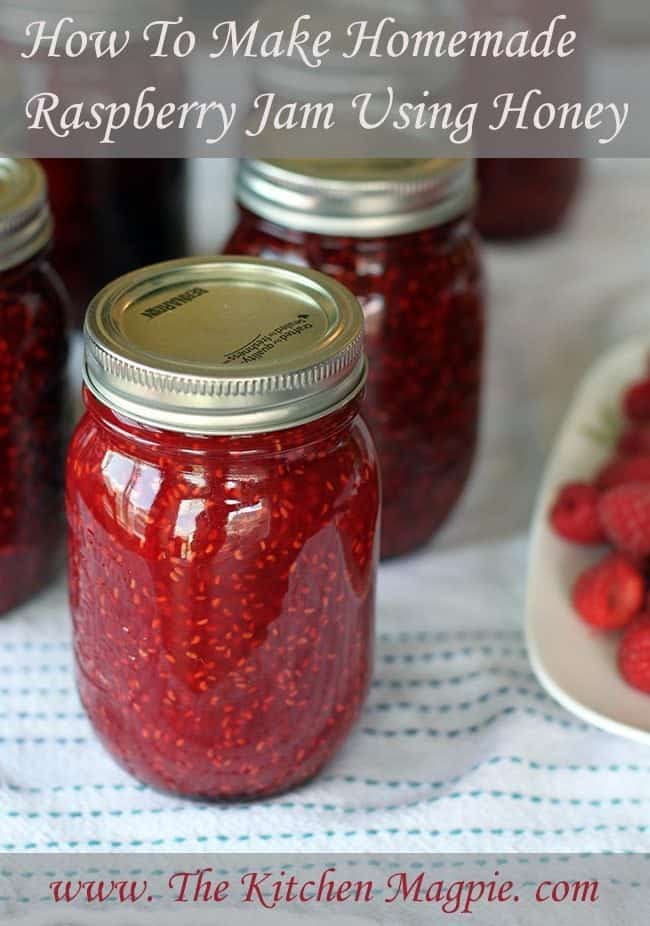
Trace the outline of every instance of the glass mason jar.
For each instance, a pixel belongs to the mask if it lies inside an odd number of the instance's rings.
[[[365,313],[366,349],[371,369],[363,411],[378,446],[383,486],[382,555],[388,557],[406,553],[431,540],[452,510],[466,484],[475,454],[479,417],[484,319],[481,265],[471,212],[474,195],[474,163],[467,161],[409,160],[341,161],[244,161],[241,166],[237,194],[240,205],[239,222],[225,249],[226,253],[254,255],[290,261],[326,272],[349,288],[359,298]]]
[[[62,285],[47,261],[52,231],[45,176],[35,161],[0,158],[0,615],[22,603],[42,589],[53,576],[58,565],[57,546],[64,533],[62,496],[65,442],[65,376],[67,355],[66,300]]]
[[[576,202],[584,172],[584,162],[578,157],[525,157],[483,158],[478,163],[479,191],[476,226],[484,237],[496,240],[527,239],[556,231],[560,228]],[[545,100],[561,103],[569,99],[581,100],[586,96],[586,75],[587,51],[592,24],[591,0],[573,0],[563,12],[566,20],[561,29],[574,29],[578,37],[573,53],[557,68],[546,68],[536,78],[533,71],[525,81],[526,69],[521,71],[521,88],[542,85]],[[536,36],[545,30],[556,11],[551,12],[548,5],[537,0],[465,0],[465,7],[473,29],[484,32],[502,30],[507,37],[525,30]],[[500,68],[488,69],[479,57],[469,61],[469,73],[475,87],[482,86],[485,101],[494,98],[503,91]],[[580,140],[574,142],[575,154],[580,154]]]
[[[481,159],[478,163],[479,186],[480,190],[477,223],[480,232],[488,239],[523,239],[549,233],[560,227],[574,203],[583,177],[583,160],[570,158],[530,158]]]
[[[76,431],[69,455],[67,483],[70,587],[79,690],[91,722],[107,748],[132,774],[155,787],[205,799],[256,798],[285,790],[314,775],[341,746],[361,710],[371,674],[380,489],[374,447],[358,409],[365,376],[361,309],[349,292],[321,274],[255,260],[209,259],[164,263],[124,277],[102,291],[89,308],[85,331],[85,414]]]

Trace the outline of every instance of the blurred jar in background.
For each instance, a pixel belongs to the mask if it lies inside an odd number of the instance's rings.
[[[52,260],[71,293],[74,322],[80,326],[91,296],[116,277],[144,265],[182,255],[186,248],[186,228],[184,196],[186,178],[184,161],[179,159],[40,159],[48,177],[56,229],[56,242]]]
[[[65,440],[65,377],[67,353],[67,308],[64,290],[49,261],[52,226],[44,174],[35,161],[0,158],[0,615],[22,603],[40,591],[55,574],[64,531],[62,502]]]
[[[549,233],[558,229],[569,215],[576,201],[584,172],[584,162],[577,157],[504,157],[480,159],[478,164],[479,192],[477,215],[477,227],[484,236],[491,239],[524,239]],[[566,10],[554,9],[536,0],[464,0],[472,29],[484,31],[504,30],[506,37],[525,30],[536,35],[548,28],[552,18],[562,13],[570,18],[556,27],[558,35],[568,29],[575,29],[579,37],[573,56],[564,62],[561,69],[553,69],[545,62],[539,71],[539,63],[513,63],[512,87],[538,86],[540,77],[543,81],[545,99],[563,101],[568,97],[578,99],[584,97],[586,57],[586,49],[591,27],[591,0],[572,0]],[[492,76],[483,63],[472,61],[470,67],[474,88],[479,87],[486,97],[492,97],[504,88],[491,84]],[[580,153],[578,139],[575,153]]]
[[[475,191],[474,162],[458,160],[387,159],[243,161],[236,192],[241,209],[239,221],[225,252],[292,262],[321,271],[339,280],[358,297],[364,309],[367,352],[370,368],[363,414],[373,433],[379,453],[383,488],[382,556],[386,558],[407,553],[431,540],[454,508],[467,482],[476,451],[480,407],[484,313],[480,258],[472,215]]]
[[[554,231],[563,223],[574,203],[583,175],[583,163],[580,159],[557,158],[497,158],[478,160],[479,196],[477,223],[479,230],[485,237],[496,240],[533,237]]]
[[[56,240],[52,255],[53,263],[67,286],[73,310],[73,320],[77,325],[82,322],[85,308],[94,291],[100,261],[99,248],[100,243],[93,227],[94,217],[89,170],[90,161],[85,159],[58,159],[41,159],[41,164],[47,174],[50,198],[56,229]]]
[[[115,277],[146,264],[184,255],[186,250],[185,163],[181,158],[40,158],[47,175],[56,230],[53,262],[71,293],[74,321],[80,326],[90,297]],[[0,57],[20,64],[23,100],[38,92],[54,92],[64,101],[81,100],[130,99],[142,81],[138,77],[145,46],[136,40],[152,17],[152,5],[144,0],[133,0],[125,13],[124,4],[111,0],[80,4],[64,0],[55,5],[54,0],[9,0],[0,7]],[[64,43],[70,31],[114,29],[131,32],[131,44],[117,62],[106,56],[99,59],[91,52],[70,60],[64,55],[50,57],[46,43],[35,56],[23,60],[21,53],[29,54],[34,48],[35,30],[26,33],[26,24],[42,21],[57,22],[64,16],[75,20],[61,29],[59,43]],[[157,70],[148,77],[165,99],[174,100],[183,95],[183,72],[174,58],[160,58],[152,62]],[[161,19],[174,10],[172,4],[165,0],[154,6]],[[143,141],[143,153],[149,153],[151,145]]]
[[[405,142],[387,128],[366,134],[365,145],[349,146],[359,127],[353,98],[361,88],[373,98],[368,111],[382,126],[386,108],[387,57],[344,56],[350,49],[350,7],[346,0],[327,0],[315,14],[309,27],[331,31],[332,54],[310,71],[288,58],[254,63],[252,78],[256,90],[284,103],[296,98],[312,104],[325,99],[336,102],[335,132],[307,131],[294,136],[292,158],[286,159],[286,138],[269,127],[245,147],[248,157],[241,165],[237,193],[241,215],[225,252],[292,262],[321,271],[345,284],[363,303],[370,370],[363,412],[378,446],[383,488],[381,553],[384,558],[407,554],[432,539],[456,505],[468,479],[476,449],[480,406],[483,329],[483,299],[480,260],[473,218],[475,179],[474,162],[430,155],[441,150],[431,133],[410,132]],[[416,32],[424,24],[441,29],[455,23],[456,10],[440,0],[403,0],[397,13],[390,0],[367,0],[358,5],[374,29],[398,16],[400,29]],[[428,87],[444,96],[457,68],[407,54],[391,61],[390,76],[394,107]],[[266,0],[259,15],[277,29],[305,12],[300,0]],[[250,114],[255,130],[261,118],[254,106]]]

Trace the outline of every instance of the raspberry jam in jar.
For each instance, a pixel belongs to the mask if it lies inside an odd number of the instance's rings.
[[[479,161],[478,172],[480,188],[477,222],[480,232],[488,239],[524,239],[553,232],[561,226],[573,205],[582,179],[583,163],[580,159],[564,158],[504,159],[483,159]]]
[[[225,249],[228,254],[240,253],[290,261],[326,272],[349,288],[360,300],[365,312],[366,347],[371,369],[363,411],[378,446],[383,486],[382,556],[389,557],[406,553],[431,540],[456,504],[469,476],[477,442],[481,380],[484,314],[480,259],[471,214],[474,191],[474,164],[469,161],[411,160],[244,161],[238,180],[239,223]]]
[[[66,303],[62,287],[46,258],[53,231],[44,174],[35,161],[0,158],[0,615],[39,593],[52,577],[58,565],[57,545],[63,534],[63,496],[65,375],[67,354]]]
[[[379,485],[374,446],[358,410],[365,375],[362,311],[349,291],[321,274],[259,260],[218,258],[163,263],[123,277],[100,293],[90,306],[85,326],[85,414],[72,441],[67,476],[70,587],[78,681],[82,702],[105,747],[133,774],[152,786],[204,800],[258,798],[285,790],[313,776],[343,744],[361,710],[371,673],[379,510]]]

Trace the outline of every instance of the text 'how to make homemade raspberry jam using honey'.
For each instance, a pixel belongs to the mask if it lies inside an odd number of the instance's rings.
[[[366,372],[362,308],[346,288],[318,273],[254,259],[220,258],[163,263],[120,278],[92,301],[85,324],[85,414],[72,441],[67,474],[70,585],[78,684],[83,704],[103,744],[135,776],[155,787],[207,799],[257,798],[283,791],[313,776],[343,744],[363,705],[371,674],[379,513],[379,481],[374,445],[359,412]]]
[[[44,173],[35,161],[0,158],[0,615],[31,598],[49,582],[59,564],[57,553],[63,534],[63,480],[65,441],[64,411],[67,350],[67,304],[62,285],[47,261],[52,235],[52,225]]]
[[[431,540],[456,504],[467,481],[475,454],[479,423],[484,325],[484,304],[479,249],[471,215],[475,196],[475,164],[468,160],[341,160],[243,161],[238,178],[239,223],[225,249],[228,254],[246,254],[295,263],[325,272],[351,289],[363,306],[370,373],[363,411],[378,447],[383,487],[382,556],[388,557],[406,553]]]

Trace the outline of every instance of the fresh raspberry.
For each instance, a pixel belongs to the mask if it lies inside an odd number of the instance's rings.
[[[635,557],[644,557],[650,554],[650,484],[637,482],[618,486],[605,492],[600,498],[598,509],[601,523],[606,535],[615,547]]]
[[[650,695],[650,614],[644,613],[633,622],[626,631],[620,645],[618,655],[618,665],[620,673],[628,684]]]
[[[596,486],[599,491],[603,492],[609,489],[632,482],[650,482],[650,454],[643,456],[636,456],[615,458],[603,467],[596,478]]]
[[[633,456],[646,455],[650,454],[650,422],[643,422],[630,425],[625,431],[619,441],[617,447],[618,454],[625,456]]]
[[[646,422],[650,421],[650,378],[647,378],[632,385],[627,391],[624,396],[623,403],[623,409],[626,416],[630,421],[637,422]]]
[[[605,542],[606,537],[600,523],[598,512],[599,493],[594,486],[584,483],[572,483],[564,486],[560,491],[550,513],[550,523],[557,534],[570,541],[582,544],[597,544]]]
[[[574,585],[573,594],[574,607],[583,619],[592,626],[602,630],[616,630],[628,624],[642,609],[645,595],[645,583],[639,572],[620,554],[608,554],[604,559],[581,574]]]

